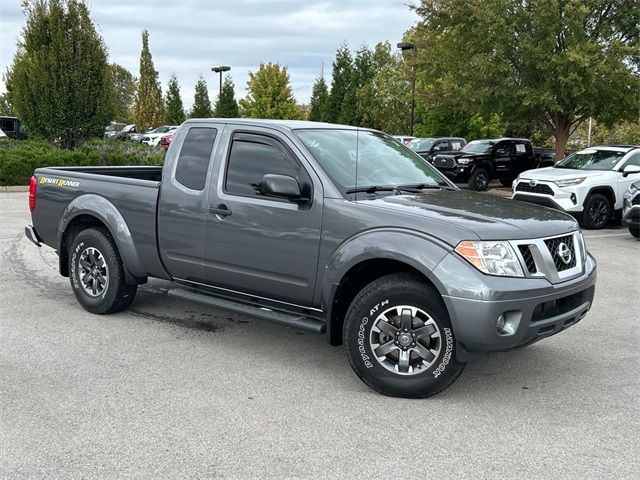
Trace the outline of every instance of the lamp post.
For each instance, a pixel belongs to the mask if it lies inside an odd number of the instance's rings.
[[[412,88],[411,99],[410,112],[409,135],[413,136],[415,101],[416,72],[416,55],[417,47],[415,43],[411,42],[397,42],[397,47],[402,51],[413,50],[412,75]]]
[[[222,76],[223,72],[229,71],[231,68],[230,66],[218,66],[210,68],[212,69],[210,70],[216,73],[219,73],[219,97],[217,98],[220,98],[222,90]]]

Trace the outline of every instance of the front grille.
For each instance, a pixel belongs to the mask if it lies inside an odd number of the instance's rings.
[[[550,186],[545,184],[538,184],[531,186],[529,182],[525,180],[518,183],[516,187],[516,191],[518,191],[530,193],[543,194],[547,195],[554,196],[554,193]]]
[[[455,161],[453,158],[449,157],[436,156],[433,162],[433,163],[435,167],[446,168],[455,168]]]
[[[532,322],[540,322],[566,313],[588,302],[592,302],[595,290],[595,287],[592,286],[582,291],[571,295],[542,303],[536,306],[532,315]]]
[[[545,240],[543,240],[552,256],[556,268],[558,272],[570,269],[576,267],[576,258],[573,239],[573,235],[569,235]],[[564,259],[559,250],[560,244],[564,244],[567,248],[563,252],[570,252],[564,256]]]
[[[518,247],[522,256],[528,271],[531,275],[537,273],[537,269],[530,247],[527,245],[519,245]]]

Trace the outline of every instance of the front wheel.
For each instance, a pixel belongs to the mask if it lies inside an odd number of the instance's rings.
[[[640,239],[640,227],[634,227],[630,226],[629,229],[630,234],[637,239]]]
[[[468,184],[470,189],[477,191],[482,191],[486,190],[489,184],[491,177],[490,173],[488,170],[481,168],[477,168],[470,176]]]
[[[366,384],[379,393],[393,397],[424,398],[437,394],[453,383],[463,370],[465,364],[457,362],[455,356],[455,337],[448,314],[437,292],[418,277],[411,274],[392,274],[374,281],[365,287],[356,295],[345,317],[343,336],[349,361],[356,375]]]
[[[607,225],[611,216],[611,205],[608,199],[603,194],[594,193],[588,197],[584,205],[584,210],[582,216],[582,226],[587,229],[601,229]]]
[[[106,314],[113,313],[126,309],[134,299],[138,286],[126,284],[123,265],[115,244],[111,236],[106,230],[99,228],[89,228],[78,233],[72,241],[69,258],[69,268],[71,285],[77,300],[89,312],[99,314]]]

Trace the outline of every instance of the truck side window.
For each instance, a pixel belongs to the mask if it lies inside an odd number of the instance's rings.
[[[202,190],[205,185],[209,163],[213,146],[217,132],[215,128],[208,128],[196,127],[188,130],[187,134],[181,148],[177,163],[175,174],[176,181],[188,188],[195,190]]]
[[[264,175],[269,174],[287,175],[296,178],[302,187],[301,176],[306,179],[306,172],[302,172],[300,164],[274,139],[260,135],[238,133],[234,135],[227,165],[225,184],[225,191],[231,194],[245,196],[255,196],[260,194],[256,188],[261,182]]]

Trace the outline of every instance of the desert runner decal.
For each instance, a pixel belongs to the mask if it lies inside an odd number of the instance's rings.
[[[49,184],[54,185],[60,187],[71,187],[75,188],[79,187],[80,183],[81,182],[68,180],[49,177],[43,177],[45,176],[39,178],[39,184]]]

